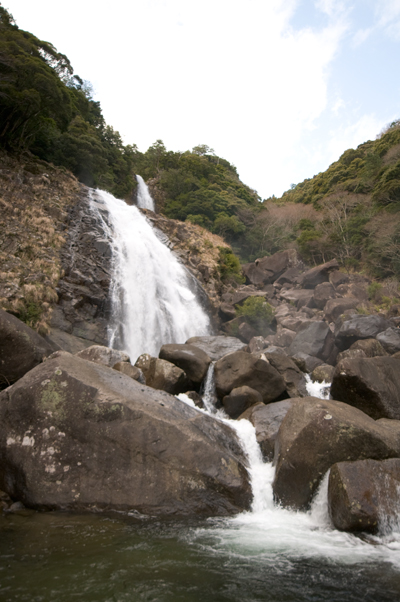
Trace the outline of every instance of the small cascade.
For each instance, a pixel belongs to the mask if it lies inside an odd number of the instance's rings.
[[[136,175],[138,185],[137,194],[137,205],[139,208],[146,209],[150,210],[154,212],[155,208],[154,205],[154,201],[150,194],[149,190],[146,184],[143,179],[140,175]]]
[[[202,398],[204,406],[207,412],[212,415],[216,413],[216,406],[217,398],[215,388],[215,383],[214,372],[215,362],[211,362],[208,369],[206,377],[204,381],[203,389],[202,394]]]
[[[145,216],[134,206],[130,206],[106,192],[98,190],[91,193],[91,208],[104,228],[106,239],[111,240],[113,269],[111,291],[112,313],[112,322],[109,331],[109,346],[126,350],[134,362],[142,352],[157,356],[161,345],[167,343],[183,343],[192,336],[203,335],[210,333],[210,321],[197,298],[193,280],[171,251],[159,239]]]
[[[330,399],[330,391],[331,383],[324,381],[321,383],[312,381],[312,380],[309,374],[305,374],[306,384],[306,388],[309,395],[315,397],[323,399]]]

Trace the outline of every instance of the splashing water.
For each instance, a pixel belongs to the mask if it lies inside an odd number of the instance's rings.
[[[197,299],[192,281],[187,272],[172,253],[156,236],[149,222],[136,207],[130,206],[106,192],[98,190],[92,192],[91,199],[92,209],[102,224],[106,235],[111,242],[113,269],[111,289],[112,311],[113,318],[109,333],[109,346],[126,350],[133,362],[142,352],[157,356],[162,343],[183,343],[192,336],[208,334],[210,330],[210,320]]]
[[[312,381],[312,380],[309,374],[305,374],[306,384],[306,388],[309,395],[323,399],[329,399],[330,395],[330,389],[331,383],[324,381],[321,383]]]
[[[153,211],[155,211],[153,198],[151,196],[148,188],[142,177],[139,175],[135,175],[138,183],[137,198],[137,204],[139,208],[147,209]]]

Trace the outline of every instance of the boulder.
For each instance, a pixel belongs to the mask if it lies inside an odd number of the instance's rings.
[[[166,344],[161,347],[158,357],[174,364],[183,370],[194,384],[201,384],[207,373],[211,360],[207,353],[197,346],[190,344]]]
[[[233,305],[226,303],[221,303],[221,304],[219,308],[219,315],[223,321],[228,321],[234,319],[236,315],[236,311]]]
[[[55,347],[45,340],[36,332],[14,316],[0,309],[0,388],[5,387],[13,383],[19,379],[26,373],[36,366],[55,351]]]
[[[239,417],[245,410],[258,403],[262,402],[262,397],[259,392],[247,386],[242,386],[232,390],[230,394],[224,397],[222,401],[224,409],[230,418],[235,419]]]
[[[269,362],[279,373],[282,377],[284,381],[288,395],[292,398],[302,397],[308,395],[306,385],[306,381],[303,373],[291,358],[284,355],[272,353],[265,351],[264,356]]]
[[[273,337],[273,342],[276,346],[283,347],[290,347],[293,341],[296,336],[296,332],[285,328],[279,328],[278,332]]]
[[[247,349],[247,345],[240,340],[239,338],[226,336],[196,336],[187,340],[186,343],[200,348],[207,354],[212,361],[216,361],[229,353],[236,351],[244,351]]]
[[[316,367],[312,372],[311,377],[312,381],[322,383],[322,382],[331,383],[333,376],[335,370],[333,366],[326,364],[322,364]]]
[[[54,346],[54,351],[58,350],[62,350],[67,351],[72,354],[75,354],[92,345],[92,342],[85,339],[80,338],[61,330],[52,327],[50,334],[45,337],[45,339],[53,348]]]
[[[335,332],[335,343],[339,350],[342,351],[349,348],[356,340],[364,339],[375,338],[377,335],[390,327],[390,323],[386,319],[379,315],[370,315],[364,316],[360,315],[351,318],[343,322]]]
[[[335,370],[331,387],[331,393],[332,397],[358,408],[376,420],[380,418],[400,419],[400,364],[398,359],[386,355],[385,357],[346,359],[339,362]]]
[[[334,343],[334,336],[326,322],[316,321],[310,324],[306,324],[303,328],[299,330],[289,349],[289,354],[294,355],[300,352],[316,357],[324,361],[328,359],[332,351]]]
[[[296,305],[297,308],[300,308],[304,306],[309,306],[314,303],[312,303],[314,294],[312,290],[291,288],[280,291],[281,298]]]
[[[345,359],[353,359],[358,358],[367,357],[365,352],[361,349],[348,349],[344,351],[343,351],[338,354],[336,359],[337,363]]]
[[[400,459],[395,458],[380,461],[368,459],[352,462],[341,462],[332,466],[329,477],[328,494],[328,500],[329,514],[336,529],[355,532],[385,533],[385,527],[397,522],[400,499]]]
[[[143,373],[141,369],[136,366],[132,366],[129,362],[117,362],[113,367],[113,369],[118,371],[141,383],[142,384],[146,384],[146,380]]]
[[[400,329],[398,328],[391,327],[377,335],[376,339],[389,354],[393,354],[400,351]]]
[[[104,365],[112,368],[116,363],[123,362],[129,362],[129,356],[125,352],[109,348],[104,346],[98,345],[93,345],[75,354],[79,357],[86,360]]]
[[[267,405],[263,404],[258,404],[251,407],[244,412],[238,419],[248,419],[255,427],[257,442],[259,443],[264,460],[268,462],[273,461],[275,441],[281,424],[288,411],[291,408],[293,401],[288,399],[277,402],[271,403]]]
[[[296,267],[292,267],[294,268],[290,268],[283,273],[275,282],[275,284],[281,285],[288,284],[292,285],[296,284],[298,279],[300,275],[300,270]]]
[[[331,299],[334,299],[336,296],[335,290],[332,284],[328,282],[325,282],[318,285],[317,286],[314,291],[313,299],[315,307],[321,310],[325,307],[326,303]]]
[[[323,476],[332,465],[338,462],[370,458],[379,460],[398,456],[400,452],[400,439],[393,430],[379,424],[358,409],[337,401],[307,397],[292,400],[293,404],[282,423],[276,439],[274,461],[276,468],[273,488],[275,500],[284,506],[299,510],[303,510],[308,508]]]
[[[251,339],[258,335],[258,333],[256,329],[246,322],[243,322],[243,323],[239,325],[238,332],[238,333],[240,337],[245,343],[249,343]]]
[[[328,300],[324,307],[324,312],[326,319],[330,322],[335,322],[340,315],[349,310],[354,309],[359,305],[359,301],[356,298],[350,297],[348,298],[340,298],[332,299]]]
[[[177,395],[185,392],[194,387],[193,384],[186,374],[182,369],[168,361],[153,357],[147,354],[142,354],[136,362],[135,367],[143,373],[145,379],[146,385],[152,388],[165,391],[173,395]]]
[[[154,390],[108,367],[62,352],[58,352],[28,373],[14,385],[0,394],[0,489],[32,508],[80,511],[116,510],[123,511],[134,510],[146,514],[226,515],[250,508],[251,494],[243,453],[232,429],[164,392]]]
[[[335,259],[311,269],[303,273],[299,279],[300,285],[304,288],[314,289],[318,284],[329,281],[329,276],[331,272],[338,269],[339,265],[336,259]]]
[[[255,285],[264,284],[271,284],[285,272],[290,268],[295,266],[299,263],[299,259],[297,253],[294,249],[289,249],[278,253],[258,259],[252,264],[247,264],[243,267],[243,271],[248,281]]]
[[[335,288],[340,285],[342,284],[346,284],[349,280],[349,276],[346,274],[337,270],[335,270],[329,274],[329,281]]]
[[[259,392],[265,404],[276,400],[285,392],[286,387],[282,377],[274,367],[265,359],[259,359],[251,354],[242,351],[238,351],[225,356],[215,363],[215,378],[217,394],[221,399],[228,394],[234,389],[245,385]]]
[[[302,352],[297,352],[296,354],[292,355],[292,359],[297,366],[302,372],[306,373],[310,373],[318,366],[323,364],[323,361],[315,357]]]
[[[349,349],[352,350],[362,350],[365,354],[366,357],[386,356],[387,352],[383,348],[381,344],[376,339],[370,338],[372,339],[367,339],[359,340],[352,344]]]
[[[249,345],[249,349],[251,353],[256,352],[263,350],[266,346],[266,339],[263,338],[265,337],[259,336],[255,336],[250,340]]]

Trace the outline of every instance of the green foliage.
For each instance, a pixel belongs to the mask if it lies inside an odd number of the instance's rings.
[[[376,302],[378,299],[379,294],[382,288],[382,284],[375,281],[369,285],[367,290],[368,294],[368,298],[372,301]]]
[[[43,313],[43,307],[40,303],[32,301],[25,301],[23,305],[20,306],[17,316],[22,322],[26,323],[29,327],[33,328],[37,325],[41,318]]]
[[[245,279],[242,273],[240,262],[237,256],[233,252],[230,248],[226,247],[218,247],[219,253],[219,271],[221,279],[224,283],[244,283]]]
[[[274,317],[275,309],[262,297],[250,297],[242,304],[244,305],[236,307],[236,312],[238,316],[244,316],[247,322],[255,328],[262,335],[267,333],[268,327],[271,323]]]

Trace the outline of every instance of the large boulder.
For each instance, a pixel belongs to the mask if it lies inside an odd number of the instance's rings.
[[[247,386],[243,386],[232,390],[231,393],[223,398],[222,403],[225,411],[231,419],[237,419],[245,410],[258,403],[262,403],[262,397],[259,392]]]
[[[248,281],[254,285],[265,284],[271,284],[285,272],[289,268],[294,267],[299,263],[299,259],[297,253],[294,249],[289,249],[278,253],[258,259],[252,264],[247,264],[243,266],[243,271]]]
[[[339,265],[336,259],[335,259],[311,269],[307,271],[302,274],[299,280],[302,287],[305,288],[314,289],[318,285],[324,282],[329,282],[329,276],[331,272],[338,269]]]
[[[334,343],[334,336],[326,322],[320,321],[316,321],[308,324],[305,324],[303,328],[299,330],[289,349],[290,355],[295,355],[298,353],[304,353],[318,358],[324,361],[328,359],[332,351]]]
[[[365,339],[359,340],[352,344],[349,349],[352,350],[362,350],[365,354],[366,357],[386,356],[387,353],[377,339],[372,338],[370,339]]]
[[[0,394],[0,489],[29,507],[45,509],[64,509],[76,511],[106,509],[133,510],[152,515],[177,514],[226,515],[250,508],[251,494],[244,456],[235,434],[230,428],[164,392],[153,390],[112,369],[63,352],[58,352]]]
[[[54,352],[56,347],[50,343],[45,341],[39,334],[18,319],[14,316],[0,309],[0,388],[12,384]]]
[[[306,380],[303,373],[291,358],[280,354],[270,353],[266,351],[264,355],[269,362],[281,375],[284,381],[288,395],[292,398],[307,396]]]
[[[349,348],[355,341],[363,339],[376,338],[377,335],[390,327],[390,323],[386,319],[379,315],[370,315],[364,316],[360,315],[351,318],[343,322],[335,332],[335,343],[338,349],[342,351]]]
[[[287,301],[295,304],[297,308],[300,308],[307,305],[308,306],[313,305],[314,291],[305,289],[289,288],[281,291],[280,294],[281,298]]]
[[[308,508],[323,476],[332,465],[340,461],[367,459],[383,459],[400,456],[400,440],[395,430],[379,424],[358,409],[337,401],[330,401],[312,397],[293,399],[293,404],[282,423],[276,440],[274,461],[276,470],[273,486],[275,500],[284,506],[299,510],[303,510]]]
[[[393,354],[400,351],[400,329],[398,328],[391,327],[384,331],[380,333],[376,336],[377,340],[382,346],[388,354]]]
[[[345,359],[339,362],[335,370],[331,387],[331,393],[332,397],[358,408],[375,419],[383,418],[400,419],[400,361],[392,357],[386,356],[384,357]]]
[[[148,354],[142,354],[137,360],[135,364],[135,368],[141,371],[145,379],[145,384],[155,389],[165,391],[173,395],[177,395],[185,392],[193,388],[193,383],[182,369],[168,361],[153,357]]]
[[[378,461],[370,459],[352,462],[341,462],[334,465],[330,470],[328,490],[328,503],[330,515],[335,528],[346,531],[385,532],[385,527],[398,520],[398,511],[400,500],[400,458]]]
[[[183,370],[192,382],[199,385],[204,379],[207,373],[211,360],[207,353],[197,346],[189,344],[166,344],[161,347],[159,354],[159,358],[165,360],[174,364]]]
[[[120,362],[129,362],[129,356],[125,352],[107,347],[99,345],[93,345],[75,354],[83,359],[97,363],[102,364],[106,366],[111,367]]]
[[[328,300],[336,298],[336,293],[334,288],[332,284],[328,282],[323,282],[315,287],[313,298],[315,307],[322,310],[325,306]]]
[[[349,297],[347,298],[343,298],[329,299],[326,303],[324,307],[324,312],[326,319],[330,322],[336,322],[340,315],[349,310],[355,309],[359,305],[359,301],[353,297]]]
[[[215,363],[215,378],[217,395],[221,398],[229,394],[232,390],[246,385],[259,392],[262,396],[263,402],[266,403],[277,400],[285,391],[286,387],[283,378],[275,368],[265,359],[258,358],[246,352],[239,351],[226,355]]]
[[[286,399],[278,402],[271,403],[267,405],[261,403],[254,405],[241,414],[239,419],[246,419],[250,421],[255,428],[257,441],[259,443],[264,460],[269,462],[273,460],[274,453],[275,442],[281,423],[294,402],[290,399]]]

